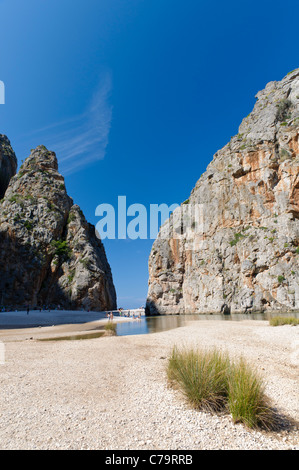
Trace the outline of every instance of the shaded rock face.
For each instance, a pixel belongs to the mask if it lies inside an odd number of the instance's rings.
[[[34,149],[21,167],[18,174],[12,178],[0,206],[0,304],[13,307],[59,306],[66,309],[83,309],[100,311],[116,308],[116,296],[111,272],[102,243],[96,236],[94,227],[88,223],[80,209],[67,194],[63,178],[58,171],[58,166],[55,153],[48,151],[43,145]]]
[[[17,159],[9,141],[6,136],[0,134],[0,199],[3,198],[11,178],[16,174],[17,166]]]
[[[189,200],[175,211],[161,229],[152,249],[149,260],[149,285],[146,314],[207,313],[235,313],[273,311],[299,311],[299,143],[299,68],[286,76],[282,81],[270,83],[256,95],[257,101],[251,114],[242,121],[238,134],[222,149],[218,151],[191,193]],[[198,214],[184,231],[176,223],[177,212],[186,206]],[[165,231],[171,234],[168,238],[162,235]]]

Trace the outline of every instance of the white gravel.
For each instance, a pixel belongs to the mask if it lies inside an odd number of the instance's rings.
[[[280,413],[299,421],[298,370],[299,327],[285,326],[271,327],[264,321],[227,321],[194,321],[184,327],[164,332],[141,336],[109,337],[71,341],[40,342],[38,338],[55,331],[45,328],[14,331],[0,331],[0,340],[5,343],[5,364],[0,366],[0,449],[97,449],[128,450],[149,449],[157,450],[226,449],[292,449],[299,450],[299,438],[298,429],[288,429],[272,434],[248,430],[242,424],[234,425],[229,416],[219,416],[190,409],[181,396],[167,385],[166,372],[167,357],[174,344],[208,347],[216,346],[227,351],[234,357],[244,356],[261,371],[267,383],[267,393]]]

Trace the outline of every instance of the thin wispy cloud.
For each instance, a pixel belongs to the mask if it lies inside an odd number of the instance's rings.
[[[112,114],[112,107],[109,101],[112,85],[111,75],[107,72],[99,83],[98,87],[85,111],[81,114],[62,121],[57,122],[36,130],[32,132],[36,139],[38,137],[41,143],[45,143],[49,150],[55,151],[58,159],[60,171],[66,176],[77,171],[88,165],[104,158],[106,151],[111,126]]]

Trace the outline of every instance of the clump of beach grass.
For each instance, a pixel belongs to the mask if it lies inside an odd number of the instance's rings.
[[[179,389],[193,408],[205,411],[230,413],[234,423],[242,423],[250,428],[262,428],[268,430],[274,430],[277,425],[276,414],[269,404],[269,400],[265,395],[263,381],[256,371],[249,366],[243,358],[236,361],[231,361],[227,353],[215,350],[202,351],[198,349],[179,349],[174,347],[168,361],[167,372],[168,378],[171,384]]]
[[[299,318],[297,318],[290,316],[275,316],[271,318],[270,317],[269,324],[272,326],[274,326],[291,325],[296,326],[294,325],[299,325]]]
[[[109,321],[109,322],[105,324],[104,328],[106,333],[110,335],[114,335],[118,334],[116,332],[117,325],[111,321]]]
[[[220,411],[223,407],[226,399],[227,389],[227,375],[226,370],[229,365],[228,357],[217,351],[203,352],[194,349],[180,351],[174,346],[168,365],[168,377],[171,382],[176,383],[194,408],[199,409],[205,409],[211,411]]]
[[[232,416],[233,422],[237,423],[241,422],[250,428],[261,428],[269,431],[275,429],[277,425],[277,418],[273,409],[271,408],[269,400],[265,393],[265,387],[262,379],[256,370],[249,366],[242,357],[237,363],[231,365],[228,381],[228,409]]]

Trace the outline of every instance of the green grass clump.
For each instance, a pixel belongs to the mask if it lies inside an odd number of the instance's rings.
[[[109,321],[104,327],[105,331],[113,335],[116,335],[116,329],[117,327],[116,323],[111,322]]]
[[[299,325],[299,318],[297,318],[289,316],[286,317],[282,316],[274,316],[276,317],[272,317],[269,321],[269,324],[272,326],[291,325]]]
[[[193,350],[187,351],[180,351],[176,348],[174,348],[168,364],[168,377],[171,382],[176,382],[179,386],[190,403],[197,409],[205,409],[211,411],[220,411],[223,407],[226,399],[227,389],[227,378],[226,369],[230,365],[227,357],[216,351],[205,353]]]
[[[236,364],[232,365],[229,376],[228,408],[232,416],[233,422],[237,423],[241,422],[250,428],[261,428],[269,430],[274,429],[276,422],[276,418],[269,404],[269,400],[265,395],[263,382],[255,370],[254,370],[242,359]]]
[[[264,392],[264,385],[259,375],[242,359],[232,362],[227,354],[216,350],[208,351],[192,350],[179,350],[175,346],[168,361],[167,374],[171,384],[177,386],[194,408],[215,412],[223,412],[230,413],[235,423],[242,423],[250,428],[263,428],[268,430],[275,429],[277,423],[277,419]]]

